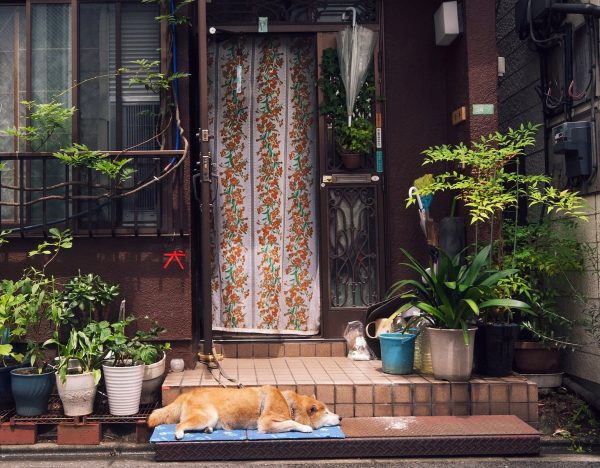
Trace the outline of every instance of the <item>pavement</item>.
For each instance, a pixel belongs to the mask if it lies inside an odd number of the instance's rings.
[[[315,460],[232,462],[155,462],[153,448],[149,445],[114,443],[104,443],[96,447],[57,446],[56,444],[37,444],[33,446],[0,446],[0,465],[12,468],[130,468],[137,468],[154,466],[180,468],[203,466],[217,468],[259,467],[272,468],[282,467],[301,468],[317,467],[321,468],[372,467],[381,468],[395,466],[402,466],[422,468],[445,468],[449,466],[464,468],[584,468],[600,468],[600,453],[589,453],[585,454],[565,453],[566,448],[565,444],[543,445],[543,454],[538,457],[497,457],[437,458]]]

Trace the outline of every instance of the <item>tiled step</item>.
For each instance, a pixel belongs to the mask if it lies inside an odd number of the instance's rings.
[[[239,359],[226,358],[219,362],[225,374],[246,386],[273,385],[283,390],[290,389],[302,394],[314,395],[342,417],[409,416],[515,415],[536,428],[538,423],[537,386],[518,375],[500,378],[474,377],[468,382],[451,382],[436,380],[429,374],[397,375],[384,374],[381,369],[381,361],[353,361],[345,357],[306,357]],[[162,388],[163,405],[172,402],[179,394],[201,386],[217,386],[220,373],[217,369],[211,372],[203,363],[197,369],[168,374]],[[236,385],[221,375],[221,383],[228,386]]]
[[[442,416],[421,417],[381,418],[355,418],[342,420],[341,427],[347,437],[343,439],[246,440],[241,441],[165,442],[154,444],[157,461],[257,460],[363,458],[446,456],[496,456],[539,455],[540,437],[538,432],[514,416],[474,416],[464,417]]]

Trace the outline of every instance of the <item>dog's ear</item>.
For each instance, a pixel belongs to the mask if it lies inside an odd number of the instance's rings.
[[[313,393],[311,396],[312,399],[316,399],[316,395]]]
[[[316,405],[312,405],[309,410],[309,414],[313,414],[317,412],[317,407]]]

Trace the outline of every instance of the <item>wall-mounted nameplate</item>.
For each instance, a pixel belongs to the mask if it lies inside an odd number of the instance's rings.
[[[494,113],[494,104],[473,104],[472,107],[472,115],[493,115]]]

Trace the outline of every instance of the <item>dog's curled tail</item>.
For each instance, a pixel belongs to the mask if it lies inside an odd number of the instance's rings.
[[[165,407],[154,410],[149,417],[148,422],[148,427],[155,427],[161,424],[169,424],[178,423],[179,421],[181,410],[181,403],[177,400],[170,404]]]

